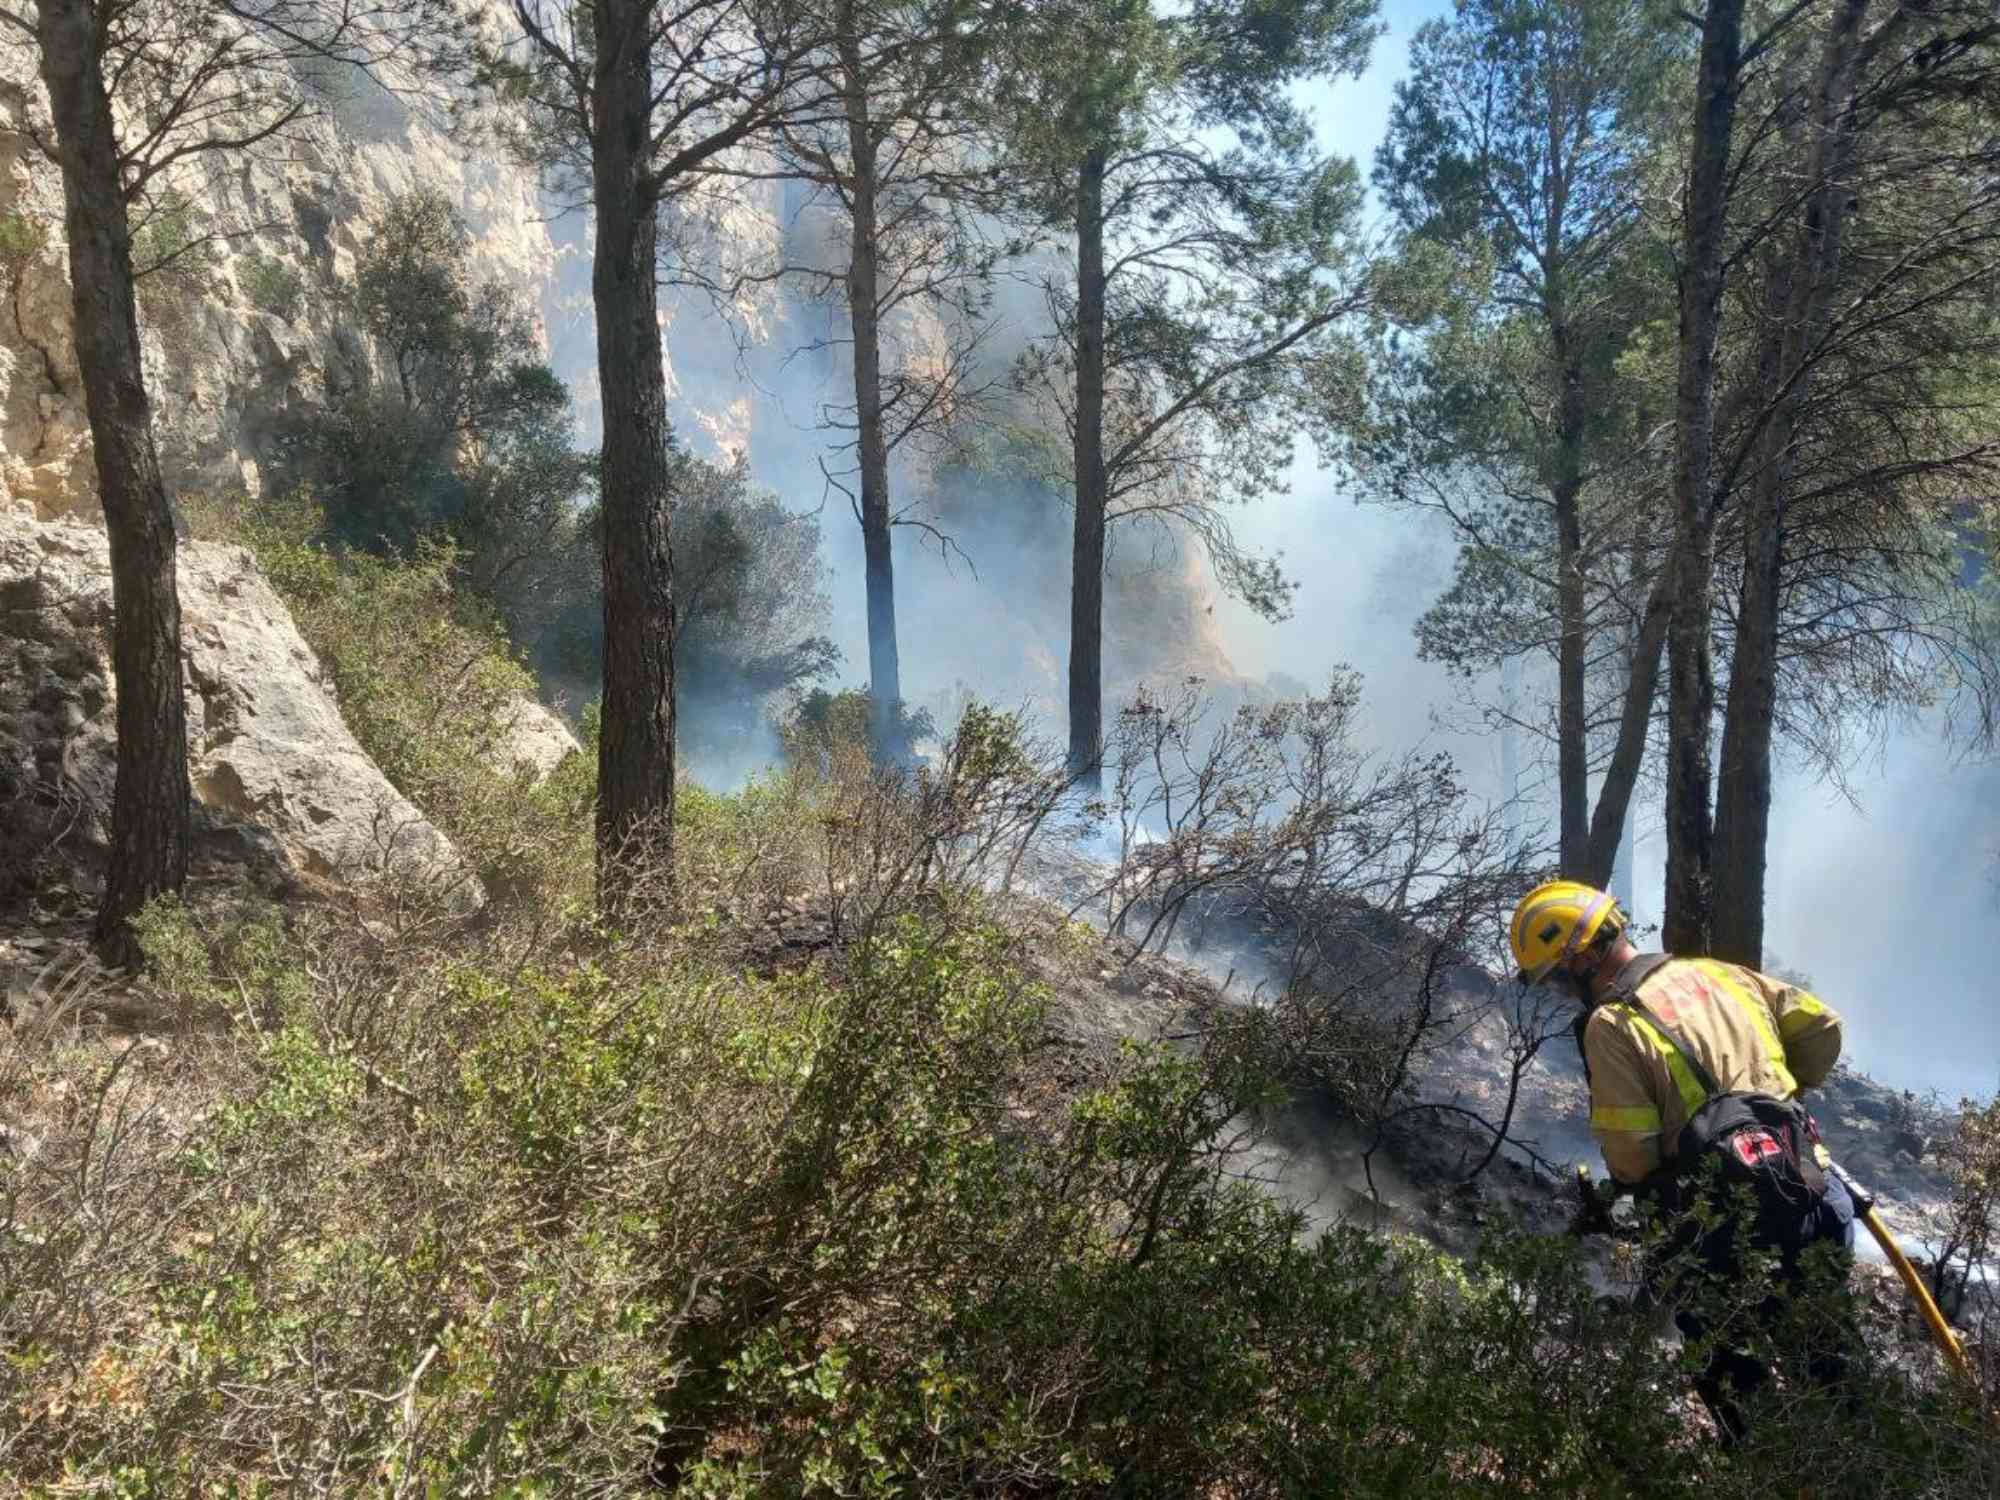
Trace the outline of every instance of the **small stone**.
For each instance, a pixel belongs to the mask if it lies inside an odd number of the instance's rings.
[[[31,1160],[40,1152],[42,1145],[40,1138],[20,1127],[0,1122],[0,1158],[8,1158],[23,1162]]]

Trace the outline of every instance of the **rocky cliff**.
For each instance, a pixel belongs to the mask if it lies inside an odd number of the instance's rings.
[[[420,184],[447,192],[473,232],[477,270],[515,286],[544,314],[560,306],[559,248],[550,236],[535,179],[489,152],[471,152],[395,97],[359,77],[281,149],[202,159],[189,166],[186,195],[139,232],[149,246],[185,252],[141,281],[141,322],[155,434],[172,488],[258,490],[268,438],[289,403],[336,372],[367,371],[373,354],[337,295],[375,211]],[[45,115],[31,49],[9,44],[0,54],[0,268],[6,305],[0,320],[0,509],[41,519],[96,519],[94,472],[73,345],[60,176],[33,143],[25,127]]]
[[[445,191],[472,232],[474,273],[510,284],[545,321],[562,317],[563,248],[551,237],[536,179],[492,153],[465,149],[432,118],[356,74],[326,92],[324,110],[278,148],[187,162],[179,194],[168,194],[135,229],[135,260],[169,262],[140,279],[140,322],[154,433],[172,493],[259,491],[273,436],[291,404],[326,387],[370,378],[381,364],[342,294],[374,217],[395,198],[420,186]],[[0,602],[0,801],[60,822],[38,830],[100,848],[110,802],[115,708],[106,654],[109,584],[88,427],[74,346],[60,175],[33,140],[47,117],[31,47],[0,46]],[[346,731],[320,665],[243,549],[183,543],[181,576],[191,763],[203,837],[250,840],[265,865],[294,875],[347,876],[367,869],[450,875],[469,901],[478,893],[445,838],[391,786]],[[551,715],[524,703],[512,741],[495,752],[545,768],[575,743]]]

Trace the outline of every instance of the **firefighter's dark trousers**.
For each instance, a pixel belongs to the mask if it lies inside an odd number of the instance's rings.
[[[1843,1285],[1853,1259],[1855,1204],[1839,1180],[1829,1177],[1824,1195],[1801,1204],[1764,1209],[1751,1226],[1729,1221],[1704,1234],[1687,1233],[1677,1236],[1678,1246],[1706,1274],[1702,1278],[1676,1277],[1678,1293],[1685,1301],[1675,1315],[1676,1324],[1690,1345],[1719,1329],[1715,1347],[1696,1385],[1727,1445],[1741,1440],[1748,1426],[1742,1402],[1770,1380],[1771,1368],[1742,1345],[1751,1324],[1776,1335],[1797,1293]],[[1851,1315],[1842,1307],[1837,1316],[1815,1320],[1804,1328],[1804,1375],[1815,1384],[1836,1388],[1848,1379],[1861,1349]],[[1752,1308],[1733,1307],[1718,1324],[1716,1295],[1739,1283],[1745,1274],[1739,1236],[1747,1228],[1749,1242],[1778,1256],[1776,1290]]]

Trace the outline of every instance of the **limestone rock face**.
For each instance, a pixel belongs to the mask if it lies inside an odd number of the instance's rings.
[[[183,542],[179,556],[191,779],[197,800],[225,821],[239,820],[269,834],[301,872],[342,880],[380,872],[447,884],[461,905],[475,905],[481,893],[448,840],[391,785],[347,731],[319,662],[244,548]],[[108,830],[115,765],[115,694],[108,660],[111,598],[108,544],[101,529],[0,513],[0,800],[28,797],[70,805],[85,836],[101,841]]]
[[[490,151],[470,151],[386,91],[358,76],[318,117],[300,126],[285,149],[189,159],[174,180],[175,208],[139,234],[196,247],[139,282],[141,332],[154,432],[170,491],[259,491],[273,435],[292,402],[327,385],[370,379],[382,363],[340,294],[379,210],[419,186],[441,191],[457,206],[472,236],[474,273],[506,283],[545,321],[556,302],[561,252],[551,239],[536,178]],[[31,47],[0,44],[0,510],[46,519],[98,520],[94,466],[75,355],[60,174],[32,143],[24,125],[46,125],[47,113]]]

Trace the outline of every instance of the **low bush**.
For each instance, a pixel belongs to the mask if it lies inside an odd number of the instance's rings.
[[[937,740],[938,727],[925,709],[898,702],[879,718],[873,697],[863,689],[813,689],[802,692],[778,720],[779,749],[791,763],[824,763],[842,747],[855,744],[867,748],[875,759],[901,765],[910,762],[918,746]]]
[[[327,551],[307,512],[256,506],[235,519],[330,670],[356,736],[474,860],[509,914],[511,940],[385,941],[381,925],[327,907],[203,912],[163,902],[139,923],[161,1035],[138,1040],[84,1028],[85,996],[15,1004],[0,1052],[0,1496],[929,1496],[1755,1496],[1824,1487],[1847,1495],[1983,1497],[2000,1491],[2000,1446],[1927,1366],[1884,1363],[1846,1404],[1785,1383],[1759,1409],[1751,1443],[1724,1455],[1691,1419],[1687,1368],[1648,1311],[1597,1294],[1578,1245],[1498,1226],[1471,1260],[1351,1228],[1307,1239],[1301,1217],[1240,1176],[1239,1135],[1298,1071],[1298,1043],[1278,1010],[1223,1013],[1178,1039],[1080,1045],[1025,969],[997,895],[1064,799],[1061,755],[1009,716],[976,709],[918,766],[879,766],[863,736],[835,734],[731,796],[681,789],[677,920],[631,937],[586,930],[595,762],[586,752],[536,787],[489,763],[497,713],[526,680],[492,626],[454,604],[444,552],[395,561]],[[825,914],[832,944],[815,961],[758,978],[733,962],[722,924],[782,900]]]
[[[1269,1093],[1273,1036],[1253,1019],[1192,1046],[1136,1043],[1093,1063],[1048,1049],[1048,998],[1020,980],[1010,939],[971,901],[942,899],[930,919],[892,918],[842,966],[755,980],[714,964],[697,929],[677,947],[526,966],[438,955],[388,957],[317,918],[253,912],[205,931],[172,906],[144,924],[157,986],[189,1024],[167,1044],[19,1043],[0,1060],[8,1104],[42,1100],[44,1140],[0,1175],[0,1494],[769,1495],[1769,1495],[1837,1475],[1841,1494],[1990,1495],[1997,1458],[1978,1426],[1889,1370],[1857,1411],[1793,1391],[1769,1406],[1752,1447],[1727,1457],[1689,1425],[1684,1370],[1643,1313],[1594,1294],[1573,1243],[1498,1232],[1473,1262],[1353,1229],[1306,1241],[1298,1217],[1226,1172],[1228,1124]]]
[[[22,268],[45,251],[49,236],[47,222],[40,217],[16,212],[0,214],[0,267],[10,277],[17,276]]]
[[[241,275],[242,288],[251,305],[289,321],[297,315],[304,290],[304,278],[298,270],[278,258],[257,254],[247,257]]]
[[[217,254],[217,235],[209,215],[186,193],[173,188],[143,196],[131,206],[131,258],[141,319],[171,338],[185,331],[196,304],[210,291]]]

